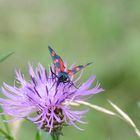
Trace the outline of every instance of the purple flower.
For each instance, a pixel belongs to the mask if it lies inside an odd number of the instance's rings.
[[[85,123],[80,119],[84,117],[83,116],[87,111],[88,110],[81,111],[73,110],[71,106],[64,104],[68,101],[73,101],[86,100],[93,95],[102,91],[104,91],[103,90],[97,82],[97,84],[94,88],[90,88],[92,84],[95,80],[95,76],[93,76],[88,80],[77,88],[70,83],[60,83],[57,87],[57,77],[53,75],[54,74],[50,71],[48,76],[46,69],[45,69],[40,63],[34,71],[33,65],[29,65],[29,72],[30,80],[25,80],[24,76],[20,71],[16,71],[16,81],[14,86],[10,86],[5,83],[4,83],[2,89],[1,87],[1,92],[7,97],[6,99],[2,98],[0,98],[0,104],[3,108],[3,113],[11,116],[15,118],[13,119],[18,119],[25,118],[37,124],[40,129],[43,129],[50,132],[54,132],[61,128],[62,128],[62,126],[66,124],[76,126],[74,127],[80,128],[74,123],[78,122],[81,123]],[[79,78],[72,82],[76,85],[78,84],[77,83],[80,78]]]

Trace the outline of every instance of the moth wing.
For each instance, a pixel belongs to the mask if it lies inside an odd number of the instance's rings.
[[[68,70],[69,77],[70,76],[71,76],[75,74],[84,68],[93,63],[88,63],[85,65],[81,65],[77,66],[70,70]]]
[[[53,61],[55,72],[59,73],[60,72],[64,72],[65,68],[64,63],[60,56],[56,54],[56,53],[49,45],[48,48]]]

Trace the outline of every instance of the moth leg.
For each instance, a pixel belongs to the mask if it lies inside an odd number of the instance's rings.
[[[56,90],[61,82],[59,80],[58,79],[56,86]]]
[[[56,79],[49,90],[50,91],[54,86],[56,82]]]
[[[68,84],[70,84],[69,89],[72,85],[73,86],[77,89],[79,88],[77,87],[76,86],[73,82],[69,80]]]
[[[58,76],[56,75],[57,74],[53,72],[52,67],[50,67],[51,73],[56,77],[51,76],[53,77],[53,79],[57,77],[58,78]]]
[[[56,82],[56,77],[58,80],[58,75],[57,77],[56,73],[53,72],[52,67],[50,67],[50,70],[52,74],[52,78],[49,78],[53,80],[51,81],[55,80],[49,90],[51,90],[54,86]]]

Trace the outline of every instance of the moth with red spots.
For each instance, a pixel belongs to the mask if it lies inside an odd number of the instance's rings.
[[[91,64],[92,63],[88,63],[85,65],[80,65],[75,67],[70,70],[66,68],[63,61],[59,55],[57,55],[55,51],[49,46],[48,47],[49,51],[53,61],[55,73],[54,73],[58,79],[59,84],[61,82],[65,83],[70,82],[70,77],[72,76],[84,68]]]

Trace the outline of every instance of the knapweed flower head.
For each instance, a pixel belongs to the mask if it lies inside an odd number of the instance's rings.
[[[81,119],[83,118],[83,116],[87,111],[88,110],[78,111],[80,110],[75,110],[68,104],[66,104],[66,102],[75,101],[81,101],[86,100],[93,95],[102,91],[104,90],[101,88],[99,83],[93,88],[91,88],[91,86],[95,80],[95,76],[90,77],[86,82],[77,87],[77,85],[79,78],[72,82],[68,83],[64,83],[62,82],[58,84],[58,79],[50,70],[47,74],[47,71],[40,63],[35,70],[31,64],[29,66],[29,72],[30,80],[26,80],[23,74],[18,70],[16,70],[16,78],[14,86],[9,86],[8,84],[4,83],[3,82],[3,87],[1,88],[1,92],[8,98],[0,98],[0,104],[3,108],[3,113],[12,116],[15,120],[23,118],[25,118],[37,124],[38,128],[43,129],[46,131],[50,132],[54,132],[59,130],[65,125],[72,125],[78,128],[78,127],[75,122],[84,123]]]

